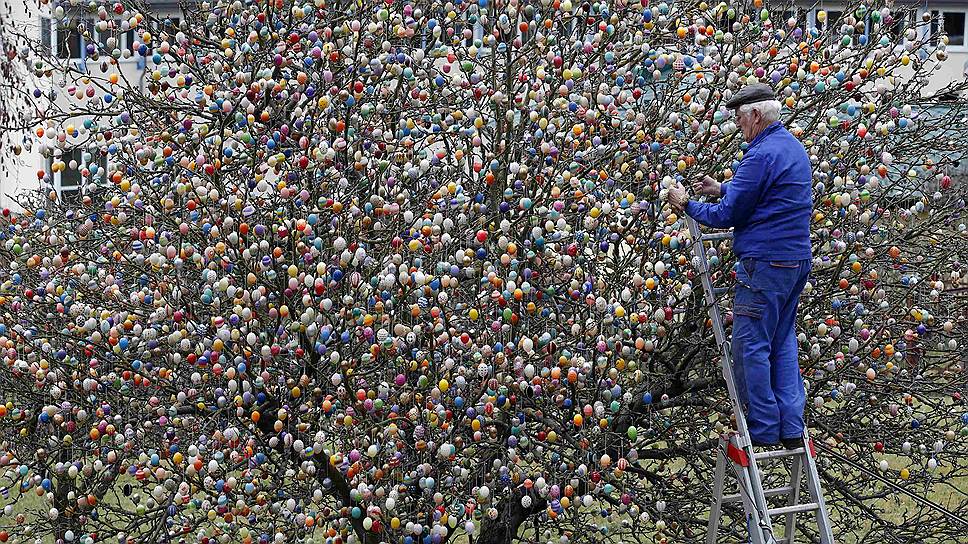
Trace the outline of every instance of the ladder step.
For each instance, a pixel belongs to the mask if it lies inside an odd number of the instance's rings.
[[[713,288],[714,296],[718,297],[723,294],[727,293],[730,289],[729,287],[715,287],[717,288]]]
[[[778,496],[787,495],[793,491],[793,486],[783,486],[785,487],[773,488],[764,490],[764,496],[768,498]],[[739,502],[743,497],[739,494],[731,494],[733,495],[728,495],[723,498],[723,503]]]
[[[806,503],[788,506],[769,509],[767,514],[771,517],[793,513],[799,513],[815,511],[819,509],[819,505],[815,502]]]
[[[732,239],[733,235],[731,231],[724,231],[726,232],[704,233],[700,235],[700,241],[712,241],[728,239]]]
[[[792,457],[804,454],[805,452],[805,448],[799,447],[801,448],[789,449],[784,449],[762,452],[754,452],[754,458],[757,460],[769,460],[781,458]]]

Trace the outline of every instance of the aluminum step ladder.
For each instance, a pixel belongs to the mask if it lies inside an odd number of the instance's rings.
[[[754,452],[734,380],[729,340],[726,335],[718,298],[729,288],[714,288],[705,243],[710,242],[714,244],[733,237],[731,232],[702,233],[699,224],[691,217],[685,216],[692,239],[693,265],[700,273],[704,295],[721,361],[721,370],[726,383],[736,422],[736,430],[720,437],[713,487],[713,500],[708,523],[706,544],[716,544],[723,505],[736,502],[742,502],[746,517],[750,543],[755,544],[791,544],[795,542],[797,514],[806,513],[815,514],[821,544],[834,544],[830,520],[824,500],[815,461],[816,450],[805,428],[802,446],[794,449],[783,448],[771,451]],[[758,462],[766,463],[792,458],[789,483],[781,487],[764,489]],[[732,466],[737,481],[738,493],[724,496],[725,482],[728,464]],[[785,530],[782,539],[773,534],[773,519],[784,516]],[[786,496],[785,506],[770,507],[767,498]],[[805,476],[808,500],[801,503],[801,480]]]

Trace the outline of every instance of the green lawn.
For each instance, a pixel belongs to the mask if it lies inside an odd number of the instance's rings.
[[[14,513],[25,512],[28,518],[27,525],[30,525],[37,515],[43,515],[47,509],[42,498],[31,491],[21,495],[18,490],[14,489],[9,492],[9,497],[0,501],[0,505],[14,504]],[[917,510],[919,504],[901,493],[876,501],[871,501],[868,505],[883,508],[886,512],[885,519],[889,522],[899,522],[903,520],[906,512]],[[929,494],[928,498],[951,510],[957,511],[959,499],[965,496],[957,490],[968,490],[968,476],[953,481],[950,485],[936,485]],[[123,476],[118,482],[115,492],[109,493],[103,500],[102,504],[122,507],[134,515],[135,505],[131,497],[123,497],[120,489],[126,483],[135,481],[132,476]],[[888,460],[892,470],[904,466],[914,466],[910,461],[898,456],[885,454],[883,458]],[[812,516],[802,516],[798,517],[798,524],[813,525]],[[838,541],[847,544],[852,544],[856,541],[849,536],[835,535]],[[684,465],[681,461],[667,464],[667,470],[676,471]],[[783,521],[779,518],[774,524],[779,536],[783,534]],[[0,527],[9,529],[14,519],[0,519]],[[940,466],[936,469],[941,475],[954,469],[950,466]],[[54,540],[52,535],[43,535],[42,542],[53,544]],[[313,544],[320,543],[325,540],[319,536],[307,541]],[[466,536],[452,541],[461,544],[467,544]],[[830,513],[835,523],[839,513],[835,510]],[[5,481],[0,481],[0,486],[10,484]]]

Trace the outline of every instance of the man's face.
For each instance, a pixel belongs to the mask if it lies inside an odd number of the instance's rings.
[[[736,120],[741,129],[746,140],[751,141],[755,136],[754,131],[761,121],[761,113],[757,110],[752,110],[744,113],[740,109],[736,109]]]

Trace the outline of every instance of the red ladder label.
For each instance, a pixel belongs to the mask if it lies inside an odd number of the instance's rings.
[[[727,448],[727,455],[734,463],[745,467],[749,466],[749,460],[746,452],[741,449],[736,447],[732,442],[729,442]]]

